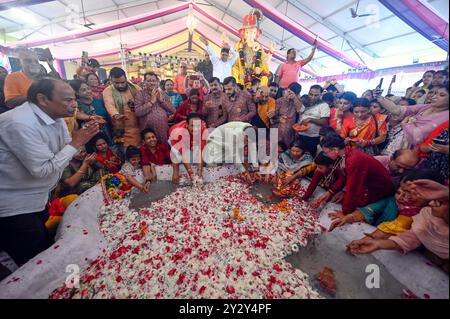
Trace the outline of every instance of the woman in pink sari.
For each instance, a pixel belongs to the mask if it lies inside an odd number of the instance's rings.
[[[427,96],[429,104],[425,104],[409,106],[404,106],[396,105],[388,99],[382,97],[378,97],[381,106],[389,112],[391,116],[401,121],[401,130],[393,137],[391,137],[388,145],[383,153],[385,155],[392,155],[394,151],[399,149],[414,148],[423,143],[436,127],[449,119],[449,91],[448,86],[438,86],[433,87]]]

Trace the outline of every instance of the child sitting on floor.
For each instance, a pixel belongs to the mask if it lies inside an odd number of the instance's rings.
[[[124,163],[120,172],[128,181],[132,185],[141,191],[141,192],[148,193],[150,189],[150,180],[143,183],[139,183],[136,179],[137,174],[142,168],[140,163],[141,159],[140,150],[133,146],[129,146],[126,151],[127,161]],[[151,165],[151,171],[156,175],[155,169],[153,165]]]
[[[319,208],[322,204],[331,200],[333,196],[343,189],[345,185],[345,176],[339,166],[341,161],[335,161],[326,156],[323,152],[319,152],[314,160],[316,167],[313,177],[305,193],[302,198],[303,201],[307,201],[311,197],[318,185],[328,191],[313,201],[310,205],[311,208],[315,209]]]
[[[94,148],[96,155],[96,164],[102,166],[107,169],[109,173],[115,173],[119,172],[122,163],[120,159],[109,147],[105,138],[101,135],[96,136],[93,141]]]

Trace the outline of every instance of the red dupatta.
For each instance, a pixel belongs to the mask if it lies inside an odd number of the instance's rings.
[[[175,114],[174,122],[177,123],[181,122],[181,121],[185,120],[188,114],[194,112],[192,111],[191,110],[191,104],[188,98],[187,100],[182,103],[177,110]],[[199,101],[196,113],[198,113],[202,118],[202,113],[203,105],[202,101]]]
[[[100,86],[91,87],[92,94],[94,98],[98,99],[103,100],[103,92],[106,87],[107,86],[102,85],[98,85]]]
[[[103,157],[100,153],[96,153],[96,158],[97,162],[98,162],[107,168],[110,173],[116,173],[120,171],[120,160],[109,148],[106,152],[106,157]],[[119,164],[115,163],[118,162]]]
[[[183,149],[188,149],[192,150],[193,145],[193,135],[189,134],[187,130],[187,121],[185,120],[172,126],[169,131],[169,141],[171,146],[181,153]],[[198,137],[200,142],[201,148],[203,150],[206,144],[207,134],[207,130],[205,122],[201,120],[201,129],[199,133],[200,136]],[[189,145],[187,145],[187,135],[189,135]],[[184,136],[186,139],[182,141]],[[194,134],[196,133],[194,127]]]

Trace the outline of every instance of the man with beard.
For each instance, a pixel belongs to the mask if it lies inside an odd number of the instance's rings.
[[[375,156],[374,158],[378,160],[389,172],[393,180],[395,188],[397,189],[403,176],[409,171],[417,167],[419,163],[419,157],[418,153],[414,150],[406,149],[402,149],[394,152],[392,156]]]
[[[22,104],[27,101],[27,92],[33,82],[42,78],[41,68],[36,53],[25,49],[23,49],[18,52],[18,57],[22,66],[22,71],[12,73],[6,76],[4,87],[5,100],[7,108],[13,108]]]
[[[276,101],[276,108],[274,112],[269,112],[268,114],[271,123],[271,127],[278,129],[278,138],[279,142],[283,142],[289,149],[295,138],[293,127],[295,123],[298,114],[304,112],[304,107],[299,96],[301,92],[301,85],[298,83],[291,83],[284,91],[284,96],[280,98]]]
[[[298,132],[300,137],[300,139],[312,156],[316,155],[318,145],[320,140],[319,133],[321,127],[329,125],[330,110],[329,105],[321,100],[321,95],[323,91],[322,87],[319,85],[313,85],[310,89],[306,102],[304,103],[305,111],[300,115],[298,123],[307,129]]]
[[[75,93],[69,85],[60,80],[50,79],[44,79],[32,84],[28,91],[27,102],[0,116],[0,175],[2,179],[0,186],[0,238],[1,248],[9,254],[19,267],[54,243],[44,224],[48,218],[47,205],[50,191],[55,187],[62,174],[64,169],[77,151],[99,132],[99,125],[94,121],[88,122],[83,129],[74,130],[71,138],[63,118],[72,116],[77,108]]]
[[[224,81],[224,91],[228,98],[226,102],[225,108],[228,115],[228,122],[234,121],[247,122],[249,123],[253,117],[257,114],[255,105],[253,101],[250,93],[246,91],[242,91],[238,89],[236,79],[233,77],[227,77]]]
[[[209,81],[211,93],[206,96],[204,100],[203,109],[202,113],[205,119],[208,128],[215,128],[223,124],[227,121],[227,114],[224,106],[225,106],[228,98],[225,93],[223,93],[221,84],[219,78],[213,76]]]
[[[140,145],[140,132],[137,118],[134,112],[135,95],[140,91],[140,88],[127,80],[126,74],[124,70],[120,68],[115,67],[110,70],[110,78],[111,84],[103,92],[103,97],[106,109],[113,120],[113,130],[116,138],[115,141],[118,144],[123,144],[123,148],[126,149],[129,145],[138,146]]]
[[[256,95],[261,85],[261,80],[257,78],[253,78],[251,82],[251,86],[248,90],[248,91],[251,95],[254,102],[256,104],[257,102],[255,98]]]

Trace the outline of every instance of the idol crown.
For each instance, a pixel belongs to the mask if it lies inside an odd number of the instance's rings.
[[[263,17],[262,13],[260,10],[256,9],[252,9],[252,10],[249,14],[244,17],[243,26],[243,28],[251,28],[255,27],[259,29],[260,28],[260,24]]]

